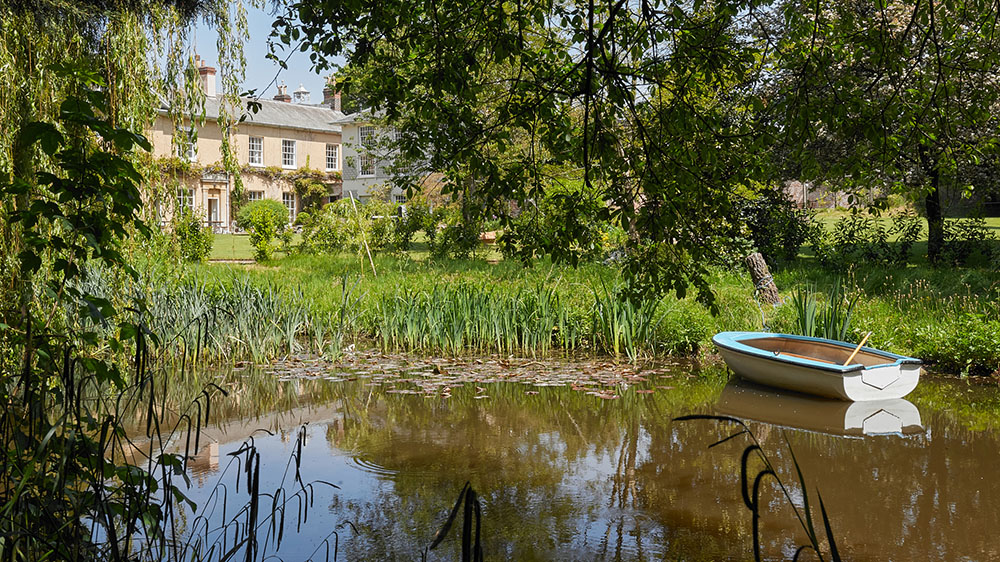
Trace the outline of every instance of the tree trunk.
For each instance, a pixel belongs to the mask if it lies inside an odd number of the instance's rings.
[[[944,224],[940,196],[940,172],[936,160],[930,156],[926,148],[921,147],[920,154],[922,166],[930,181],[930,190],[925,198],[925,211],[928,222],[928,260],[933,263],[938,261],[944,242]]]
[[[755,288],[755,295],[759,294],[762,301],[773,305],[778,304],[781,300],[777,289],[764,257],[758,251],[746,257],[745,261]]]

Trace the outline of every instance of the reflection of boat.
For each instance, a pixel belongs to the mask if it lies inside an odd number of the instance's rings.
[[[854,344],[818,338],[783,334],[752,332],[722,332],[712,337],[727,365],[741,377],[763,384],[805,393],[852,401],[880,400],[902,398],[916,387],[920,371],[921,360],[862,346],[851,359],[856,348]],[[850,365],[842,365],[850,358]]]
[[[854,436],[888,434],[914,435],[924,433],[919,412],[913,404],[903,399],[850,402],[776,390],[742,381],[731,381],[723,390],[716,405],[717,413],[775,425],[831,434]]]

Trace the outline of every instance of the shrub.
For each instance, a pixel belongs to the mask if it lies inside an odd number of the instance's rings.
[[[429,228],[437,231],[432,240],[428,231],[428,241],[432,256],[439,258],[450,257],[461,259],[468,258],[479,244],[480,222],[471,209],[465,207],[462,203],[456,202],[448,205],[440,206],[434,210]]]
[[[409,250],[412,243],[413,237],[417,232],[423,229],[431,214],[429,206],[424,198],[418,198],[414,199],[410,199],[405,206],[405,212],[401,213],[400,218],[396,225],[396,247],[397,251],[402,252]]]
[[[357,253],[363,253],[367,250],[373,253],[403,251],[409,248],[409,239],[402,243],[397,230],[398,216],[397,205],[378,198],[373,198],[363,205],[349,199],[342,199],[326,205],[319,210],[300,218],[297,222],[302,226],[302,242],[300,248],[304,253],[335,253],[346,250]]]
[[[214,238],[211,227],[203,227],[199,218],[189,208],[184,208],[174,220],[173,230],[178,242],[181,258],[187,261],[202,262],[210,255]]]
[[[775,187],[757,186],[743,197],[737,199],[734,206],[735,215],[746,228],[746,235],[751,243],[765,258],[768,263],[775,265],[794,261],[797,257],[800,248],[807,238],[810,231],[811,215],[806,211],[797,209],[781,189]]]
[[[997,344],[1000,339],[1000,321],[988,318],[981,314],[967,313],[942,324],[926,326],[917,330],[915,335],[914,350],[915,354],[924,360],[934,362],[941,369],[948,372],[958,372],[964,375],[987,375],[1000,373],[1000,348]]]
[[[826,267],[834,269],[842,269],[850,264],[865,263],[887,265],[907,263],[912,247],[922,233],[923,223],[921,218],[910,212],[902,212],[893,216],[891,225],[887,229],[882,220],[872,215],[857,213],[841,218],[829,234],[821,225],[817,225],[809,232],[809,240],[820,263]],[[896,238],[896,242],[889,242],[892,237]]]
[[[984,261],[988,261],[997,253],[996,244],[997,240],[993,232],[989,230],[983,218],[972,218],[970,219],[954,219],[946,220],[944,224],[944,242],[941,252],[941,263],[945,265],[965,265],[973,261],[977,257]]]
[[[237,227],[250,231],[250,243],[255,248],[254,259],[259,262],[269,259],[273,256],[273,240],[285,231],[288,224],[289,216],[287,206],[275,200],[267,199],[249,203],[239,210],[237,217]]]
[[[300,214],[296,221],[301,227],[302,241],[298,249],[303,253],[322,254],[333,254],[341,251],[347,246],[347,228],[343,200],[325,205],[322,209],[309,213]]]
[[[592,261],[605,255],[604,235],[609,229],[605,207],[598,194],[587,192],[581,182],[554,182],[540,199],[529,201],[512,219],[500,241],[500,250],[506,257],[529,261],[539,254],[551,254],[554,259],[576,264],[581,260]]]

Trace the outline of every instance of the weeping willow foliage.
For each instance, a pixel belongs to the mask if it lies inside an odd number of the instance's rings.
[[[0,412],[0,560],[168,559],[151,553],[175,540],[169,529],[174,505],[184,499],[169,482],[184,472],[184,460],[177,455],[151,454],[136,466],[115,458],[124,433],[120,407],[124,400],[148,400],[147,433],[160,433],[153,407],[156,393],[148,375],[154,370],[149,350],[161,341],[150,329],[134,256],[149,251],[149,228],[164,189],[155,176],[150,146],[140,135],[150,129],[163,102],[176,122],[197,123],[204,115],[204,98],[198,95],[189,30],[198,16],[219,30],[225,92],[223,127],[232,125],[244,59],[239,50],[247,34],[243,7],[227,0],[126,0],[121,2],[38,0],[5,3],[0,10],[0,391],[5,406]],[[87,285],[98,265],[110,268],[107,296],[94,294]],[[187,432],[197,434],[203,405],[199,404],[197,418],[188,419]],[[185,557],[183,549],[171,548],[174,557]],[[235,163],[228,144],[227,163]]]

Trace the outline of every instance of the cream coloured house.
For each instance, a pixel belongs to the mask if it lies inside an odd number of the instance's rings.
[[[230,135],[230,141],[241,169],[241,176],[247,200],[270,199],[280,201],[288,207],[292,220],[301,209],[301,199],[295,190],[295,179],[306,176],[329,187],[327,201],[340,198],[342,160],[341,125],[332,123],[345,115],[333,107],[334,96],[326,89],[324,104],[312,105],[308,103],[308,92],[301,86],[295,93],[295,103],[284,86],[279,86],[279,94],[272,100],[259,100],[259,110],[234,127]],[[222,132],[218,123],[222,98],[215,90],[215,69],[195,58],[205,96],[205,120],[197,129],[192,143],[186,142],[185,130],[175,136],[174,125],[165,106],[160,109],[148,137],[153,145],[153,154],[163,162],[183,162],[185,170],[177,171],[178,165],[165,173],[178,180],[175,204],[190,207],[218,232],[229,232],[233,228],[235,203],[232,198],[235,181],[222,167]],[[159,216],[170,218],[174,208],[164,208]]]

